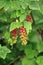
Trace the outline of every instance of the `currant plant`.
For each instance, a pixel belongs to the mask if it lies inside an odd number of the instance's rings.
[[[0,0],[0,65],[27,65],[25,64],[30,65],[43,65],[43,0]]]

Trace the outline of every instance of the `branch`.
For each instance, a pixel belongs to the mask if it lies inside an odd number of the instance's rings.
[[[19,59],[25,56],[23,55],[24,56],[19,56],[8,64],[8,65],[12,65],[10,64],[14,63]]]

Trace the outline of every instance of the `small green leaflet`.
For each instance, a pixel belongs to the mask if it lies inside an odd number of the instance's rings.
[[[37,44],[37,49],[39,53],[43,52],[43,42],[41,40],[41,42]]]
[[[14,30],[15,29],[20,27],[21,25],[22,27],[22,23],[20,22],[12,22],[10,26],[10,31]]]
[[[34,59],[31,60],[26,57],[22,59],[22,65],[35,65],[35,63]]]
[[[42,53],[43,51],[43,44],[42,40],[41,35],[40,35],[35,31],[31,31],[33,32],[29,34],[29,40],[34,43],[35,43],[36,47],[36,48],[40,54],[41,51]]]
[[[39,35],[36,31],[32,31],[29,36],[30,41],[34,43],[40,43],[42,40],[41,35]]]
[[[39,3],[40,9],[40,11],[43,15],[43,0],[40,0]]]
[[[31,46],[27,46],[27,48],[26,46],[24,50],[26,55],[29,59],[35,58],[33,57],[35,56],[36,57],[38,53],[37,52],[34,48],[34,51]]]
[[[25,20],[26,16],[26,14],[22,14],[20,17],[20,22],[23,22]]]
[[[30,1],[29,4],[29,8],[33,10],[40,10],[39,2],[37,1]]]
[[[10,25],[10,31],[11,31],[17,28],[16,23],[12,22]]]
[[[35,21],[35,24],[40,24],[42,23],[43,25],[43,16],[40,11],[36,10],[35,10],[31,12],[33,13],[32,14]],[[38,26],[39,25],[37,25],[37,26]]]
[[[6,31],[4,34],[4,38],[7,39],[11,38],[10,37],[10,32]]]
[[[32,22],[30,22],[24,21],[24,26],[26,29],[28,35],[29,33],[30,31],[31,33],[32,27]]]
[[[5,2],[4,1],[6,0],[1,1],[3,0],[1,0],[0,3],[0,10],[3,6],[4,8]]]
[[[40,57],[37,57],[36,61],[38,65],[43,65],[43,56],[38,56]]]
[[[10,49],[9,49],[5,46],[1,46],[0,44],[0,58],[1,58],[5,59],[7,54],[11,52]]]

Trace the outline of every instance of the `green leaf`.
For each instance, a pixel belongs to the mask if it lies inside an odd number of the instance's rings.
[[[27,48],[26,46],[24,50],[27,57],[33,59],[31,58],[37,57],[38,52],[34,49],[33,50],[31,46],[27,46]]]
[[[40,10],[39,2],[37,1],[30,1],[29,4],[29,8],[33,10]]]
[[[24,26],[26,29],[28,35],[29,33],[30,31],[31,33],[32,27],[32,22],[30,22],[24,21]]]
[[[33,29],[38,30],[38,29],[43,30],[43,23],[39,23],[41,24],[35,24],[33,27]]]
[[[5,7],[4,5],[5,11],[7,11],[9,10],[10,12],[11,6],[10,1],[6,0],[4,1],[5,3]]]
[[[7,0],[5,5],[5,9],[10,11],[19,10],[20,8],[20,1],[16,0],[17,1],[13,0],[14,1],[10,0],[9,1]],[[7,3],[8,3],[8,4],[7,5]]]
[[[23,9],[24,9],[28,6],[27,5],[26,3],[21,1],[20,4]]]
[[[21,10],[17,10],[16,13],[16,17],[18,17],[22,14]]]
[[[10,26],[10,31],[14,30],[15,29],[20,27],[21,25],[22,27],[22,23],[20,22],[12,22]]]
[[[4,34],[4,38],[7,39],[11,38],[10,37],[10,32],[6,31]]]
[[[40,57],[37,57],[36,61],[38,65],[43,65],[43,56],[38,56]]]
[[[0,30],[3,31],[7,30],[7,27],[9,26],[5,25],[1,26],[3,25],[0,26],[1,27]]]
[[[16,59],[16,58],[18,54],[17,52],[18,52],[14,46],[14,49],[12,45],[11,53],[7,54],[6,59],[5,59],[7,63],[9,61],[10,62],[15,59]]]
[[[43,15],[43,1],[41,1],[43,0],[39,1],[40,9],[40,11]]]
[[[1,0],[0,1],[0,10],[3,6],[4,8],[5,2],[4,1],[6,0],[1,1]]]
[[[22,14],[21,16],[20,14],[20,22],[23,22],[25,20],[26,16],[26,14]]]
[[[10,25],[10,31],[11,31],[17,28],[17,24],[14,22],[13,21]]]
[[[8,22],[7,21],[7,15],[5,13],[1,13],[0,16],[0,21]]]
[[[41,35],[38,35],[40,34],[35,31],[32,31],[29,35],[29,40],[34,43],[40,43],[42,40]]]
[[[22,8],[20,9],[22,14],[25,12],[25,9]]]
[[[41,42],[37,44],[37,49],[39,53],[43,52],[43,42]]]
[[[11,52],[10,49],[9,49],[5,46],[1,46],[0,44],[0,58],[1,58],[5,59],[7,54]]]
[[[11,3],[15,5],[13,6],[15,10],[20,10],[20,1],[16,0],[16,1],[13,0],[13,3]]]
[[[36,48],[40,54],[41,51],[42,53],[43,51],[43,44],[42,40],[41,35],[38,34],[40,33],[38,33],[34,31],[35,32],[32,32],[29,36],[29,40],[34,43],[35,43],[36,47]]]
[[[11,14],[10,18],[16,18],[16,11],[12,11],[14,12],[11,12]]]
[[[33,60],[34,59],[30,60],[26,57],[22,59],[22,65],[35,65],[35,61]]]
[[[43,23],[43,16],[38,10],[34,10],[33,12],[32,10],[33,19],[34,17],[35,24],[39,24]]]

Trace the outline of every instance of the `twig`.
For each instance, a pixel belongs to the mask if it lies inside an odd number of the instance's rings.
[[[9,63],[8,65],[12,65],[10,64],[14,63],[19,59],[23,57],[24,56],[18,56],[18,57]]]

